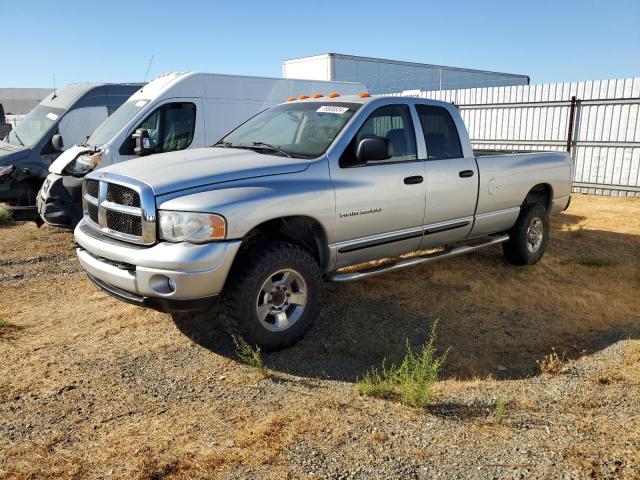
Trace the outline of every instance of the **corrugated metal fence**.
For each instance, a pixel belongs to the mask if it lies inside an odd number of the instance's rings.
[[[607,195],[640,196],[640,77],[610,80],[453,90],[409,92],[403,94],[452,102],[459,108],[467,126],[474,148],[509,150],[570,150],[574,165],[574,191]]]

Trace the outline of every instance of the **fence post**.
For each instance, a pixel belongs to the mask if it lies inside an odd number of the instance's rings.
[[[573,141],[573,136],[575,116],[575,110],[577,101],[575,95],[571,97],[570,113],[569,117],[567,138],[566,151],[570,153]]]

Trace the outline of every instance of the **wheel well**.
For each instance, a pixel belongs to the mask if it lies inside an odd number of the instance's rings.
[[[551,186],[548,184],[537,184],[529,191],[524,200],[523,205],[534,203],[540,204],[548,210],[551,208],[552,190]]]
[[[253,228],[243,239],[243,245],[248,245],[268,238],[274,240],[278,240],[290,242],[298,245],[310,252],[317,260],[321,268],[326,268],[329,259],[328,242],[326,234],[322,226],[315,219],[304,216],[290,216],[269,220]]]

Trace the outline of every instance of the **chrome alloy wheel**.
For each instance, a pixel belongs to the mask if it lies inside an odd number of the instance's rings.
[[[301,274],[291,269],[284,269],[271,274],[263,284],[258,295],[256,305],[256,313],[261,324],[268,330],[278,332],[286,330],[296,323],[303,313],[307,302],[307,285]]]
[[[538,217],[534,217],[531,221],[527,230],[527,248],[530,253],[536,253],[540,248],[542,244],[544,235],[544,224],[542,219]]]

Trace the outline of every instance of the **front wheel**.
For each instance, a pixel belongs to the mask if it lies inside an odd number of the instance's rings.
[[[542,206],[538,204],[528,204],[523,207],[515,224],[509,232],[510,239],[502,244],[505,257],[509,263],[516,265],[532,265],[538,262],[543,256],[547,246],[549,237],[549,220],[547,210]]]
[[[227,320],[232,330],[240,334],[249,344],[256,345],[266,351],[274,351],[289,347],[301,339],[313,324],[319,313],[319,296],[322,285],[322,276],[318,263],[310,253],[296,245],[280,242],[269,244],[260,244],[241,254],[227,281],[227,287],[223,295],[223,300],[227,308]]]

